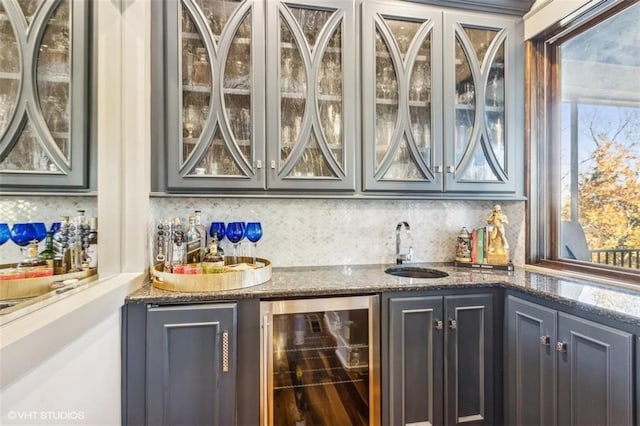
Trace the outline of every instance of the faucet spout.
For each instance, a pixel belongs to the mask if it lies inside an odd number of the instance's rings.
[[[412,249],[410,246],[408,254],[403,254],[400,252],[401,248],[401,231],[403,227],[407,230],[407,234],[410,233],[410,227],[407,221],[402,221],[397,224],[396,229],[396,264],[401,264],[405,261],[410,261],[412,257]]]

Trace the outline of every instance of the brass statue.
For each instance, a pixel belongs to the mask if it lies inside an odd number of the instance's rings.
[[[509,247],[506,239],[504,225],[509,223],[506,214],[503,213],[500,205],[494,205],[492,213],[487,219],[488,224],[487,229],[488,236],[487,241],[487,264],[506,265],[509,261]]]

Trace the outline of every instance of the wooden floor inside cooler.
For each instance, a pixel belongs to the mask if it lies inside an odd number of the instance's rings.
[[[336,340],[324,330],[314,333],[306,333],[304,345],[290,347],[280,353],[274,353],[274,399],[274,425],[297,425],[302,424],[306,426],[325,425],[369,425],[369,405],[368,374],[349,371],[343,367],[336,354]],[[301,392],[306,401],[303,419],[304,423],[300,422],[296,401],[296,392]],[[301,365],[302,373],[301,385],[296,385],[296,365]]]

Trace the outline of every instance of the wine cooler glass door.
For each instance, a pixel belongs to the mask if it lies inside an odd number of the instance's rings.
[[[334,425],[339,424],[362,425],[379,424],[378,404],[372,395],[377,395],[377,371],[379,363],[375,354],[377,321],[373,316],[373,305],[377,303],[377,296],[354,297],[263,302],[261,306],[263,334],[262,349],[262,425]]]

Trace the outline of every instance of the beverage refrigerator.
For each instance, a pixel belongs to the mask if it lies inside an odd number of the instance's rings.
[[[351,296],[322,298],[269,301],[261,302],[261,426],[280,425],[304,426],[321,425],[380,425],[379,356],[379,296]]]

